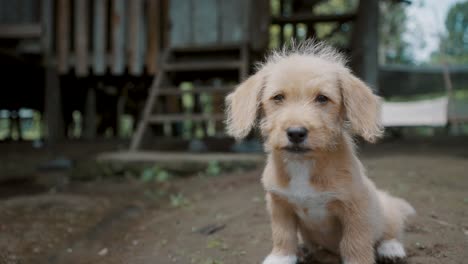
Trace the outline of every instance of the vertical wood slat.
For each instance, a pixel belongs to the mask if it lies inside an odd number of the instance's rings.
[[[161,2],[161,13],[160,11],[161,16],[161,20],[160,20],[162,24],[162,32],[161,37],[162,35],[162,40],[160,40],[162,50],[169,46],[170,38],[170,21],[169,17],[170,13],[169,9],[170,7],[169,0],[160,0]]]
[[[224,44],[240,43],[245,39],[247,35],[247,31],[244,31],[244,25],[248,17],[245,13],[246,7],[246,1],[244,0],[237,1],[225,0],[221,0],[219,12],[221,12],[221,21],[218,22],[221,24],[221,42]]]
[[[76,75],[80,77],[87,76],[89,63],[88,62],[88,19],[89,21],[88,12],[88,0],[75,0],[74,13],[74,24],[75,32],[74,30],[75,56],[75,67]]]
[[[54,10],[53,9],[52,0],[41,0],[41,12],[40,19],[42,28],[41,43],[42,50],[44,55],[44,59],[43,63],[46,65],[50,65],[50,59],[52,47],[52,27]]]
[[[198,0],[193,3],[192,13],[193,35],[193,44],[198,45],[204,45],[215,44],[218,39],[218,20],[218,13],[220,12],[217,0]],[[234,10],[229,10],[232,12]]]
[[[124,61],[124,51],[125,17],[125,11],[124,13],[125,4],[124,0],[112,0],[111,19],[111,37],[112,61],[111,59],[112,67],[112,74],[119,75],[123,73],[125,68]]]
[[[170,12],[169,16],[171,28],[170,31],[170,46],[186,46],[189,44],[193,43],[192,34],[193,25],[192,24],[192,13],[191,8],[192,4],[192,0],[170,0],[169,3],[170,6],[168,11]]]
[[[106,10],[108,5],[107,4],[108,0],[93,0],[94,7],[94,11],[93,40],[93,70],[96,75],[101,75],[105,74],[106,68],[106,52],[107,38],[106,34],[107,26],[107,14]]]
[[[58,70],[60,74],[66,74],[69,69],[69,59],[70,38],[70,0],[57,0],[57,32],[56,36],[57,50],[57,58]]]
[[[148,20],[148,42],[146,58],[147,73],[151,74],[155,74],[157,70],[158,62],[159,51],[160,35],[160,11],[159,7],[161,6],[160,0],[148,0],[147,16]]]
[[[142,16],[142,0],[133,0],[129,2],[129,29],[127,37],[128,45],[128,58],[130,73],[134,75],[138,75],[142,73],[143,65],[141,50],[142,46],[141,42],[142,38],[142,23],[140,23]]]

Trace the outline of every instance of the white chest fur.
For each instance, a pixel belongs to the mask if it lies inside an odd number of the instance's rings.
[[[320,221],[327,216],[327,211],[326,204],[334,197],[333,193],[318,191],[311,185],[311,178],[313,174],[314,165],[314,161],[303,161],[289,160],[285,162],[286,172],[290,178],[288,187],[284,188],[278,188],[280,187],[273,188],[272,192],[285,198],[292,204],[295,206],[297,215],[304,220]]]

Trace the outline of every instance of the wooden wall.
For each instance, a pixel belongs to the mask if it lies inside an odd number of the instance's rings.
[[[48,57],[47,62],[55,67],[61,75],[73,72],[80,77],[85,77],[91,75],[97,76],[107,74],[118,75],[129,74],[135,76],[156,73],[160,51],[164,44],[165,32],[168,28],[166,15],[169,0],[13,0],[0,0],[0,39],[15,39],[20,43],[26,41],[32,43],[36,42],[36,52]]]
[[[239,0],[235,1],[229,0],[170,0],[170,26],[171,24],[170,39],[171,45],[175,47],[186,46],[230,45],[235,44],[240,44],[247,40],[250,9],[250,1],[246,0]]]
[[[59,72],[63,75],[73,69],[77,76],[102,75],[108,72],[114,75],[122,75],[127,73],[136,77],[145,73],[156,74],[159,55],[162,45],[162,38],[165,24],[162,17],[166,0],[96,0],[92,1],[86,0],[57,0],[55,16],[57,16],[55,41],[57,49],[56,55]]]

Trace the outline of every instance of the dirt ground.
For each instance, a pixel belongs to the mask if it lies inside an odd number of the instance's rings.
[[[73,169],[54,171],[37,169],[38,164],[60,153],[77,161],[91,159],[96,152],[112,149],[115,145],[107,146],[73,144],[61,149],[56,153],[47,153],[42,150],[34,150],[25,143],[19,146],[8,144],[0,145],[0,153],[2,157],[0,187],[0,264],[81,263],[142,263],[195,263],[199,264],[260,263],[271,247],[269,224],[265,208],[262,189],[259,181],[261,165],[255,170],[223,173],[214,177],[195,172],[193,177],[176,178],[159,182],[146,182],[130,177],[99,177],[93,180],[77,180],[70,176]],[[388,142],[360,148],[360,154],[370,176],[378,186],[406,199],[416,208],[418,214],[408,227],[405,243],[409,255],[408,264],[455,263],[468,263],[468,138],[448,139]],[[318,256],[318,263],[339,263],[331,259]]]

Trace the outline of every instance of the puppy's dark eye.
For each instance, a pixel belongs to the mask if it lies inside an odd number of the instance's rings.
[[[316,101],[320,103],[327,103],[329,100],[330,99],[326,96],[319,94],[321,95],[319,95],[315,98],[315,102]]]
[[[275,95],[273,98],[272,96],[272,100],[273,100],[277,103],[278,103],[282,102],[285,98],[283,94],[279,94]]]

